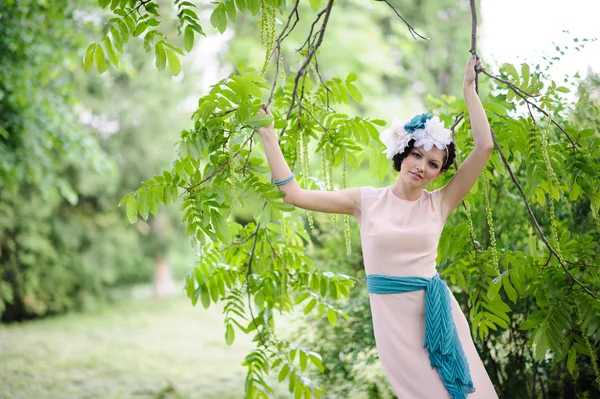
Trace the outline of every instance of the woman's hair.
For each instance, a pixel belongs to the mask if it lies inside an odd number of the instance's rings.
[[[400,173],[402,161],[408,156],[414,147],[415,140],[411,139],[408,145],[402,153],[396,154],[393,158],[393,169]],[[445,161],[442,166],[440,173],[446,172],[454,162],[455,158],[455,145],[453,141],[450,144],[446,146],[446,154]]]

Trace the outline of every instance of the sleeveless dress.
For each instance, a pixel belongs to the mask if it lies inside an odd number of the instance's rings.
[[[358,218],[366,275],[377,274],[403,277],[414,276],[432,278],[436,273],[437,248],[445,220],[441,219],[440,192],[423,190],[420,198],[414,201],[401,199],[395,195],[390,187],[381,188],[363,187],[361,191],[361,212]],[[395,294],[369,294],[375,338],[382,367],[399,399],[449,399],[450,395],[445,387],[437,370],[431,368],[428,349],[423,348],[425,333],[425,290]],[[467,320],[454,296],[450,294],[453,317],[459,337],[469,364],[472,380],[476,391],[468,395],[468,399],[494,399],[498,397],[474,345]]]

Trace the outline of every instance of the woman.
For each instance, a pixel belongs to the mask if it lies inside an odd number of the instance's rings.
[[[437,245],[446,219],[468,193],[478,178],[493,148],[490,128],[475,87],[476,72],[482,65],[473,54],[466,66],[463,87],[464,96],[469,113],[475,147],[446,186],[431,192],[424,189],[454,162],[454,147],[450,135],[437,118],[427,114],[420,115],[406,123],[395,120],[391,128],[381,133],[381,139],[387,147],[387,156],[394,159],[394,168],[400,173],[394,186],[377,189],[372,187],[352,188],[331,192],[300,189],[282,154],[272,125],[259,131],[274,181],[285,194],[284,201],[309,210],[353,215],[359,223],[375,337],[382,366],[397,396],[401,399],[424,398],[458,398],[481,399],[498,398],[473,343],[467,321],[458,304],[436,272]],[[270,113],[263,109],[260,113]]]

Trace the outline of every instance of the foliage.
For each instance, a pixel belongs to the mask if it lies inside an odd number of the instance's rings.
[[[169,160],[157,153],[156,148],[167,149],[172,139],[160,130],[178,126],[174,119],[152,112],[139,124],[140,115],[132,111],[123,115],[113,112],[112,106],[136,101],[136,96],[157,90],[167,102],[175,91],[165,89],[164,84],[170,85],[170,78],[154,73],[141,76],[134,80],[129,79],[127,63],[136,63],[137,70],[144,71],[144,65],[135,54],[121,64],[123,71],[110,79],[76,72],[80,58],[77,53],[86,43],[86,30],[96,34],[92,9],[87,3],[63,1],[52,3],[21,1],[11,5],[11,11],[2,15],[0,48],[4,63],[0,73],[0,180],[0,314],[3,322],[43,316],[93,306],[98,298],[109,297],[108,289],[152,279],[152,257],[165,246],[165,240],[155,234],[156,226],[140,225],[138,229],[130,229],[115,207],[123,192],[136,186],[148,169],[166,167]],[[119,121],[119,135],[96,128],[103,117]],[[176,103],[149,103],[146,108],[167,111],[176,107]],[[103,95],[113,81],[122,91],[112,89],[111,96]],[[135,149],[123,149],[124,143],[134,144]]]
[[[199,256],[198,264],[186,277],[186,290],[194,305],[199,300],[206,307],[220,300],[225,302],[226,343],[233,342],[237,330],[252,335],[258,346],[244,360],[247,367],[246,397],[266,397],[273,391],[263,378],[273,370],[297,397],[321,396],[325,389],[303,374],[312,366],[323,369],[320,357],[311,350],[277,338],[274,314],[290,312],[302,302],[305,315],[315,311],[335,327],[339,316],[348,316],[335,300],[348,298],[355,279],[344,274],[315,268],[305,249],[311,245],[309,235],[270,181],[259,149],[253,149],[254,129],[271,123],[271,117],[255,115],[265,97],[271,105],[282,149],[304,188],[333,190],[333,169],[342,169],[342,187],[346,180],[346,165],[356,170],[367,158],[374,177],[384,179],[388,170],[376,128],[386,123],[343,113],[333,109],[363,98],[355,84],[357,73],[324,79],[316,61],[335,5],[316,0],[310,3],[316,15],[291,77],[282,78],[276,73],[269,88],[267,80],[250,67],[239,65],[237,71],[214,84],[210,92],[199,100],[192,129],[182,131],[173,167],[149,179],[121,201],[131,222],[157,214],[161,204],[168,205],[181,197],[186,232]],[[490,347],[501,348],[509,331],[529,329],[530,364],[543,361],[564,364],[575,380],[578,376],[578,358],[590,357],[598,385],[600,378],[595,350],[599,337],[600,315],[597,311],[599,230],[569,231],[564,213],[579,198],[592,204],[581,212],[590,217],[598,218],[600,137],[596,128],[583,129],[572,116],[573,110],[561,95],[570,89],[556,83],[538,67],[505,65],[482,89],[483,104],[498,143],[482,176],[483,189],[476,185],[463,204],[471,210],[467,221],[456,211],[440,242],[438,261],[444,277],[451,281],[469,312],[473,335]],[[209,22],[222,34],[242,13],[261,20],[267,54],[280,66],[281,45],[301,15],[312,13],[286,1],[227,0],[216,3]],[[168,63],[184,52],[170,43],[157,29],[150,29],[150,21],[160,16],[156,2],[114,1],[109,4],[117,16],[108,31],[124,29],[134,36],[146,32],[143,43],[148,53],[154,49],[158,69],[165,67],[159,47],[168,48]],[[449,125],[456,121],[457,160],[460,164],[473,147],[465,102],[454,97],[427,97],[426,105]],[[243,225],[228,219],[233,209],[258,200],[253,222]],[[97,50],[107,45],[104,39],[89,46],[83,65],[89,70],[93,59],[102,73],[105,60]],[[270,33],[273,8],[283,16],[283,28],[277,39]],[[322,160],[321,180],[314,176],[309,160],[316,155]],[[193,3],[175,1],[179,17],[187,15],[199,25],[200,20],[183,11]],[[506,386],[507,372],[492,375],[498,387]],[[434,184],[439,188],[453,176],[448,172]],[[308,213],[309,230],[317,227]],[[515,211],[526,206],[530,215]],[[492,359],[499,364],[511,357]],[[535,379],[529,391],[537,392]],[[534,117],[540,111],[546,118]],[[169,70],[177,76],[179,68]]]

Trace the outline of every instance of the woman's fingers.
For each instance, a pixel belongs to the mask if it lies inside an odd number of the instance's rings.
[[[271,107],[264,105],[266,104],[262,104],[261,108],[259,109],[258,113],[262,114],[271,115],[270,108]]]

